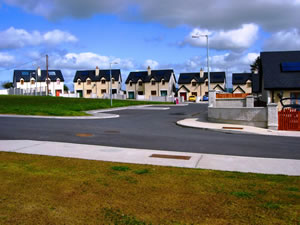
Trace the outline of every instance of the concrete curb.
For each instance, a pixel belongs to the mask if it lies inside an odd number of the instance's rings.
[[[232,124],[210,123],[212,122],[201,122],[197,121],[197,118],[189,118],[187,119],[181,120],[176,122],[177,125],[183,127],[199,129],[205,130],[209,130],[219,132],[237,134],[247,134],[258,135],[273,136],[294,137],[300,137],[300,132],[294,131],[296,132],[290,131],[276,131],[267,129],[259,128],[248,126]],[[243,130],[227,129],[222,129],[222,127],[236,127],[243,128]]]
[[[142,149],[126,148],[80,144],[65,143],[57,142],[36,141],[26,140],[0,140],[0,151],[7,152],[11,152],[27,154],[43,155],[92,160],[106,161],[123,163],[144,164],[163,166],[180,167],[186,168],[219,170],[269,174],[278,174],[294,176],[300,176],[300,160],[288,159],[263,158],[225,155],[208,154],[168,151]],[[154,154],[167,156],[170,158],[162,157],[154,157]],[[183,159],[179,157],[188,157],[188,159]]]

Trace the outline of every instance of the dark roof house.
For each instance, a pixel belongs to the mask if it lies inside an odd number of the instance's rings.
[[[207,78],[208,80],[208,74],[206,71],[201,79],[200,74],[199,72],[197,73],[181,73],[179,77],[178,84],[189,84],[194,79],[199,83],[204,83]],[[210,72],[210,82],[213,83],[224,83],[226,79],[225,72]]]
[[[176,79],[174,74],[174,70],[170,69],[167,70],[158,70],[144,71],[130,72],[130,73],[127,78],[125,83],[127,84],[131,81],[132,83],[136,83],[140,80],[145,83],[150,82],[153,78],[156,82],[160,82],[163,78],[167,83],[170,80],[172,75],[174,76],[174,79],[176,83]],[[150,73],[150,75],[147,74]]]
[[[100,81],[103,77],[106,81],[110,81],[110,70],[100,70],[99,68],[99,74],[100,75],[96,76],[96,70],[92,70],[76,71],[75,78],[74,76],[73,82],[77,82],[78,78],[79,79],[83,82],[85,82],[87,78],[90,78],[92,82]],[[120,79],[120,83],[122,81],[120,69],[112,69],[111,71],[112,77],[115,81],[119,81]]]
[[[26,82],[30,82],[31,78],[37,79],[37,82],[45,82],[47,77],[47,71],[45,70],[41,70],[41,74],[42,75],[38,76],[37,70],[14,70],[13,81],[16,82],[20,82],[21,78],[22,79]],[[49,79],[53,82],[55,82],[59,77],[60,81],[64,81],[64,79],[61,70],[48,70]]]
[[[282,90],[295,89],[300,89],[300,51],[280,51],[276,52],[261,52],[261,65],[262,65],[260,73],[262,76],[263,81],[264,89],[271,90],[278,89]]]
[[[252,92],[254,93],[258,93],[260,91],[259,84],[259,74],[247,73],[233,73],[232,76],[232,85],[245,85],[248,80],[252,81],[251,82],[252,88]],[[237,86],[236,90],[238,88]],[[235,91],[234,89],[233,92]]]

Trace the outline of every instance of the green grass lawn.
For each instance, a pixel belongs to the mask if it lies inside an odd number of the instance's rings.
[[[0,114],[10,114],[33,115],[39,115],[62,116],[81,116],[88,115],[84,111],[98,109],[103,109],[110,108],[110,99],[95,99],[73,98],[69,98],[34,96],[6,96],[0,95]],[[119,107],[139,105],[152,104],[163,104],[158,102],[135,101],[129,100],[113,100],[113,107]]]
[[[0,224],[210,224],[300,224],[300,177],[229,172],[194,169],[188,169],[142,165],[125,164],[53,157],[0,152]]]

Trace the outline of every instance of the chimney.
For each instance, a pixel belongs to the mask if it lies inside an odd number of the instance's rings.
[[[203,78],[204,76],[204,72],[202,68],[200,70],[200,78]]]
[[[99,76],[100,71],[98,66],[96,66],[95,75],[98,76]]]
[[[147,69],[148,73],[148,76],[152,75],[151,74],[151,67],[149,65]]]
[[[41,74],[41,70],[39,66],[37,69],[37,74],[40,78]]]

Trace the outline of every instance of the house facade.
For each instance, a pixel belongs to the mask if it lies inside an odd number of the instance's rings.
[[[243,93],[250,94],[259,93],[259,76],[258,74],[250,73],[233,73],[232,76],[233,93],[236,94],[236,93],[240,93],[245,94]]]
[[[277,52],[261,52],[260,57],[261,61],[260,76],[262,95],[262,100],[267,103],[278,103],[278,109],[281,110],[283,105],[279,102],[281,98],[292,98],[285,101],[284,102],[285,105],[300,105],[300,51],[281,51]]]
[[[132,72],[131,71],[125,82],[126,86],[127,99],[135,99],[139,96],[143,96],[145,100],[146,99],[150,99],[152,95],[153,96],[163,96],[174,97],[176,90],[176,80],[175,75],[173,70],[152,70],[148,67],[147,71],[142,71]]]
[[[26,93],[39,92],[46,92],[47,90],[47,84],[48,82],[48,87],[49,95],[58,96],[63,93],[64,89],[64,78],[60,70],[48,70],[48,79],[47,76],[47,71],[45,70],[41,70],[39,66],[37,70],[14,70],[13,80],[14,86],[15,87],[21,89]]]
[[[201,69],[199,73],[181,73],[179,77],[178,84],[179,84],[178,95],[182,97],[186,100],[187,100],[189,96],[195,96],[199,99],[202,99],[204,95],[208,96],[208,73],[205,72]],[[210,72],[210,81],[211,89],[222,92],[225,92],[226,76],[225,72]]]
[[[105,96],[110,94],[110,85],[112,85],[112,94],[120,94],[121,88],[122,77],[121,76],[121,72],[119,69],[105,70],[100,70],[97,66],[95,70],[91,70],[77,71],[73,80],[75,93],[78,93],[80,97],[89,98],[101,98]],[[112,80],[110,80],[110,71],[112,76]]]

